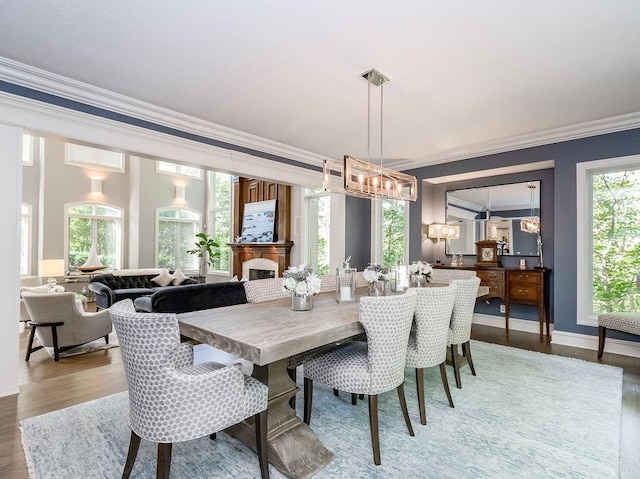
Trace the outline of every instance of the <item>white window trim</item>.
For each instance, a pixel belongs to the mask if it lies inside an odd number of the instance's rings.
[[[102,171],[125,173],[125,154],[120,152],[114,151],[109,149],[91,145],[84,145],[78,143],[66,142],[64,144],[64,162],[66,165]],[[80,146],[109,152],[118,156],[119,158],[119,167],[111,167],[106,165],[78,160],[71,159],[70,148],[74,146]]]
[[[577,314],[577,324],[598,327],[597,316],[592,310],[593,292],[593,269],[592,246],[593,241],[592,220],[592,202],[591,177],[594,173],[601,173],[609,171],[615,171],[627,168],[632,169],[640,169],[640,154],[630,156],[614,158],[578,163],[576,167],[577,226],[576,230],[577,238],[577,263],[576,267],[577,285],[577,302],[576,306]]]
[[[228,211],[231,219],[231,228],[228,240],[229,244],[234,242],[233,233],[234,206],[233,195],[233,175],[227,173],[215,170],[207,170],[208,179],[207,183],[206,192],[207,215],[207,223],[203,226],[201,231],[206,231],[210,236],[215,236],[215,213]],[[214,190],[215,192],[215,173],[228,174],[230,175],[230,208],[217,207],[213,206],[215,199]],[[208,271],[208,274],[221,277],[231,277],[233,265],[233,254],[230,254],[228,270],[218,269],[212,269]],[[220,244],[220,250],[227,247],[227,245]]]
[[[197,220],[185,220],[178,218],[163,218],[163,220],[185,223],[197,223],[198,227],[197,228],[198,232],[202,230],[202,214],[200,211],[186,207],[181,207],[170,206],[166,207],[161,207],[156,209],[155,218],[155,246],[154,261],[155,267],[159,267],[159,225],[160,219],[159,214],[164,211],[175,210],[179,211],[182,210],[197,214],[199,219]],[[192,273],[198,273],[198,268],[193,269],[186,269],[182,271],[190,274]],[[196,240],[194,236],[194,245]]]
[[[119,218],[120,222],[120,247],[117,253],[119,260],[119,267],[122,268],[124,259],[124,246],[125,213],[124,209],[112,204],[86,201],[67,203],[63,205],[64,209],[64,250],[65,268],[69,270],[69,257],[68,253],[69,249],[69,208],[80,205],[92,205],[96,207],[105,207],[114,209],[120,212],[120,217],[112,217],[97,215],[72,215],[70,216],[85,217],[95,219]]]
[[[197,166],[188,165],[184,165],[180,163],[162,160],[156,160],[156,173],[161,174],[178,177],[186,178],[196,180],[203,180],[204,176],[204,172],[203,169]],[[191,168],[195,168],[199,173],[197,176],[183,173],[180,172],[182,166]],[[161,163],[177,165],[177,172],[166,171],[161,169]]]

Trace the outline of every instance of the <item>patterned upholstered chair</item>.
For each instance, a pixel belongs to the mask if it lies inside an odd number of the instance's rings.
[[[463,358],[458,353],[458,345],[461,345],[463,355],[470,367],[472,375],[476,375],[471,353],[470,340],[473,316],[478,288],[480,284],[480,277],[474,276],[468,279],[464,279],[452,280],[450,284],[457,284],[457,291],[452,314],[451,319],[448,342],[450,346],[451,354],[451,360],[454,372],[457,389],[461,388],[460,366]]]
[[[354,394],[367,394],[369,398],[369,408],[370,428],[374,461],[376,465],[381,464],[378,425],[378,395],[396,388],[405,422],[410,435],[415,435],[407,411],[404,390],[404,374],[408,341],[416,303],[416,291],[408,290],[405,294],[379,297],[361,297],[359,307],[359,319],[366,332],[368,342],[352,341],[341,344],[329,351],[314,355],[304,361],[304,421],[309,425],[312,408],[313,382],[317,381],[336,389]]]
[[[453,269],[443,268],[433,268],[431,275],[430,282],[438,284],[450,284],[451,280],[464,279],[468,279],[477,275],[474,270]]]
[[[278,299],[289,296],[289,293],[284,291],[282,286],[283,282],[283,278],[269,278],[267,279],[262,279],[249,281],[245,281],[244,284],[247,300],[250,303],[256,303]]]
[[[445,287],[438,287],[416,288],[416,301],[415,322],[416,326],[409,338],[406,363],[407,367],[415,368],[417,391],[421,424],[426,425],[426,414],[424,388],[424,368],[439,366],[443,385],[450,407],[454,407],[449,388],[446,370],[446,361],[448,342],[449,327],[458,285],[453,284]]]
[[[31,330],[25,360],[29,361],[31,353],[44,347],[52,347],[54,351],[54,360],[59,362],[59,353],[70,348],[104,337],[106,343],[108,343],[108,336],[112,329],[111,319],[106,311],[91,313],[84,312],[82,305],[77,302],[74,293],[68,292],[45,294],[30,293],[25,291],[21,294],[30,319]],[[38,339],[40,345],[33,347],[34,337]]]
[[[128,478],[134,465],[141,438],[158,443],[157,478],[169,478],[172,443],[186,441],[207,435],[214,439],[216,432],[238,423],[249,417],[254,416],[257,449],[262,477],[269,478],[266,443],[267,419],[267,386],[252,378],[243,374],[240,364],[224,365],[212,362],[194,365],[192,345],[188,343],[181,343],[177,319],[175,313],[136,313],[130,298],[115,304],[108,310],[119,339],[129,391],[131,434],[129,450],[122,478]]]
[[[599,343],[597,357],[600,359],[603,355],[607,329],[615,330],[633,334],[640,335],[640,314],[631,312],[611,312],[598,315]]]

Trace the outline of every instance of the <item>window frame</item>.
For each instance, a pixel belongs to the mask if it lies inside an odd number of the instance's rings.
[[[576,279],[577,292],[576,297],[577,325],[598,327],[597,314],[592,310],[593,299],[593,211],[591,206],[593,202],[592,175],[628,169],[640,169],[640,155],[629,156],[576,163],[576,196],[577,202],[576,217],[576,246],[577,250]]]
[[[65,268],[69,270],[69,217],[75,217],[96,219],[118,219],[120,223],[119,226],[119,244],[114,256],[117,260],[113,268],[118,269],[122,268],[124,257],[124,237],[125,211],[124,209],[112,204],[100,202],[81,201],[79,202],[64,203],[64,250]],[[92,206],[94,214],[90,215],[82,215],[69,213],[70,208],[80,206]],[[119,216],[105,216],[95,214],[95,212],[98,207],[110,208],[119,212]]]
[[[165,207],[156,208],[155,217],[155,246],[154,261],[155,267],[159,267],[159,252],[160,248],[159,241],[160,240],[159,233],[160,213],[168,211],[185,211],[197,214],[198,218],[197,220],[186,220],[180,219],[180,216],[178,212],[177,218],[162,218],[162,221],[172,221],[178,223],[191,223],[196,224],[196,234],[202,230],[202,213],[199,211],[192,208],[177,206],[169,206]],[[191,274],[193,273],[198,274],[198,269],[197,265],[194,269],[180,267],[176,260],[176,268],[180,268],[183,272]],[[196,239],[194,233],[193,243],[195,244]]]
[[[156,160],[156,173],[161,174],[191,179],[196,180],[204,180],[204,169],[199,167],[163,160]],[[175,172],[162,169],[162,165],[165,165],[168,164],[176,166],[176,170]],[[193,169],[198,172],[198,175],[193,175],[180,171],[187,168]]]
[[[213,238],[217,238],[216,231],[216,223],[215,214],[221,212],[228,212],[230,224],[227,242],[232,243],[233,239],[234,203],[233,198],[234,186],[233,181],[234,175],[216,170],[207,170],[207,202],[207,216],[208,223],[204,225],[203,230]],[[216,202],[216,174],[228,175],[229,187],[229,193],[230,195],[228,208],[220,207],[215,206]],[[228,269],[209,269],[209,274],[224,276],[231,276],[232,272],[233,259],[233,255],[229,252]],[[219,248],[221,255],[227,245],[221,243]]]
[[[123,173],[125,173],[125,154],[120,152],[115,151],[90,145],[86,145],[78,143],[68,142],[64,142],[64,161],[65,165],[73,166],[83,168],[87,168],[95,170]],[[70,151],[74,148],[88,148],[109,153],[115,155],[118,159],[119,166],[111,166],[92,162],[73,159]]]
[[[371,260],[373,263],[382,264],[383,260],[383,247],[384,243],[383,232],[383,208],[382,203],[385,199],[376,199],[371,200],[372,205],[371,212]],[[404,199],[405,207],[404,216],[405,218],[403,256],[403,263],[408,265],[409,259],[410,209],[412,204],[408,201]],[[399,202],[404,200],[395,200]],[[388,266],[395,266],[393,265],[385,265]]]

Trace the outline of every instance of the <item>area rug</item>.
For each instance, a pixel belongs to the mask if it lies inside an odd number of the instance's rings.
[[[322,441],[335,455],[335,459],[314,477],[321,478],[514,478],[616,478],[618,469],[622,382],[622,370],[618,368],[478,342],[471,342],[477,376],[473,377],[466,366],[462,371],[462,389],[458,390],[450,373],[455,410],[448,407],[437,368],[426,373],[428,425],[420,425],[412,370],[406,370],[406,388],[409,411],[415,431],[415,437],[408,436],[394,391],[380,396],[380,435],[382,466],[373,466],[366,400],[351,406],[349,394],[334,396],[330,389],[315,385],[311,426]],[[25,420],[21,424],[23,443],[31,478],[120,478],[126,455],[129,437],[127,393],[122,393]],[[255,454],[236,440],[221,432],[215,442],[205,438],[174,445],[171,478],[259,478],[259,466]],[[154,478],[156,449],[153,444],[143,441],[131,478]],[[270,465],[272,478],[284,477]],[[298,412],[303,408],[298,397]]]
[[[67,357],[79,355],[112,348],[120,346],[115,332],[109,333],[109,342],[107,345],[103,337],[93,341],[72,348],[59,353],[59,357]],[[54,356],[54,351],[52,347],[45,347],[44,348],[53,359]]]

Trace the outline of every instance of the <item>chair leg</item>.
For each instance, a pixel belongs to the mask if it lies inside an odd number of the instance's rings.
[[[214,432],[209,435],[210,440],[216,440],[217,438],[217,433]]]
[[[440,366],[441,380],[442,378],[443,385],[449,404],[451,408],[454,408],[454,405],[450,391],[448,381],[446,370],[446,361],[440,364]]]
[[[424,372],[423,368],[416,368],[415,371],[417,392],[419,409],[420,417],[420,421],[422,425],[427,425],[426,414],[425,400],[424,389]]]
[[[109,342],[109,336],[108,334],[104,336],[105,342],[108,346]]]
[[[456,388],[461,389],[460,367],[459,362],[457,345],[451,344],[451,358],[452,366],[454,371],[454,375],[456,383]]]
[[[157,464],[156,479],[169,479],[170,475],[170,468],[172,448],[172,443],[158,443],[158,449]]]
[[[359,396],[355,393],[351,393],[351,401],[352,405],[357,405],[358,397]]]
[[[59,362],[60,357],[59,356],[59,349],[58,344],[57,329],[56,325],[52,325],[52,337],[54,353],[54,360],[55,362]]]
[[[287,368],[287,372],[289,376],[294,383],[296,383],[297,379],[297,370],[294,368]],[[296,398],[294,395],[289,401],[289,405],[294,411],[296,408]]]
[[[601,359],[603,354],[605,341],[606,337],[606,327],[601,326],[600,325],[598,329],[599,333],[599,343],[597,357],[599,359]]]
[[[269,479],[268,449],[267,448],[267,422],[268,414],[266,409],[254,416],[256,441],[256,450],[258,457],[260,466],[261,476],[262,479]]]
[[[475,368],[474,368],[471,351],[470,342],[471,341],[468,341],[462,344],[462,348],[463,356],[466,358],[473,376],[476,376]]]
[[[310,419],[312,406],[313,392],[313,380],[309,378],[305,377],[304,380],[304,421],[308,426],[310,423]]]
[[[33,343],[37,326],[33,325],[31,325],[31,331],[29,337],[27,349],[25,359],[28,362],[33,349]]]
[[[410,419],[408,412],[404,388],[404,383],[403,383],[397,387],[397,391],[400,404],[401,408],[410,436],[415,436]]]
[[[370,431],[372,444],[374,463],[376,466],[381,464],[379,440],[378,410],[378,399],[377,395],[369,395],[369,409]]]
[[[136,459],[141,439],[132,429],[131,433],[130,442],[124,470],[122,475],[122,479],[129,479],[134,464]]]
[[[339,390],[334,388],[333,387],[333,392],[334,396],[338,397],[339,395]]]

